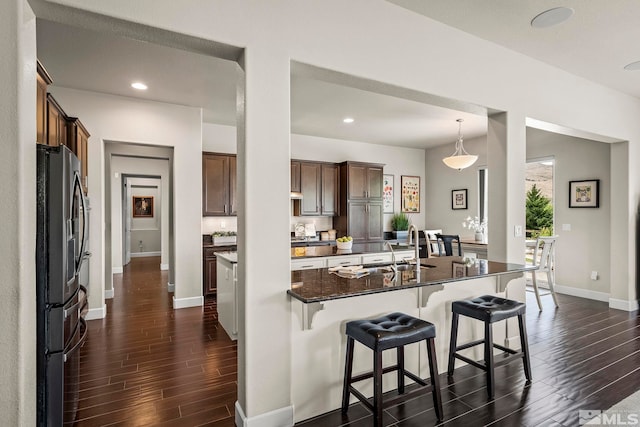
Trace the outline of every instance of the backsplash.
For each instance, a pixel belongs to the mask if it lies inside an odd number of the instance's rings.
[[[317,231],[324,231],[328,230],[333,229],[333,217],[319,216],[320,217],[296,216],[291,216],[290,231],[293,232],[295,231],[295,224],[309,224],[314,223]]]
[[[215,231],[237,231],[237,217],[233,216],[228,216],[224,217],[202,217],[202,234],[209,234]]]

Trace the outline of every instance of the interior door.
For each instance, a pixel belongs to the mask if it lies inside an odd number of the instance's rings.
[[[127,177],[124,184],[124,189],[123,193],[125,194],[123,204],[124,222],[123,220],[124,228],[124,258],[123,265],[128,265],[131,260],[131,227],[132,215],[131,211],[132,207],[132,197],[131,186]]]

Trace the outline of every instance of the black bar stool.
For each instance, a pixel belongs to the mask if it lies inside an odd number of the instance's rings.
[[[376,319],[351,321],[346,324],[347,347],[343,393],[342,412],[346,413],[348,409],[350,394],[354,395],[374,414],[374,426],[382,426],[383,405],[382,392],[382,375],[389,372],[397,371],[398,379],[398,396],[384,401],[385,407],[398,403],[419,392],[432,392],[435,412],[438,420],[442,420],[443,414],[435,349],[435,325],[426,321],[401,313],[393,313]],[[416,375],[404,369],[404,345],[426,340],[431,382],[430,385]],[[373,371],[352,377],[354,345],[354,339],[373,350]],[[351,384],[369,378],[374,378],[374,394],[372,403]],[[397,364],[383,369],[382,362],[382,351],[397,348]],[[404,385],[404,376],[408,377],[423,387],[417,389],[405,394]]]
[[[525,318],[526,305],[520,302],[489,295],[485,295],[469,300],[453,301],[452,306],[453,315],[448,363],[448,375],[453,376],[455,357],[484,371],[487,373],[487,390],[489,398],[493,399],[495,391],[494,374],[494,368],[505,364],[517,359],[523,358],[524,371],[528,384],[531,380],[531,373]],[[518,317],[520,337],[522,349],[518,351],[493,343],[492,330],[492,323],[514,317]],[[459,315],[467,316],[484,322],[485,332],[484,339],[470,342],[457,347],[457,332]],[[457,353],[460,350],[466,349],[484,343],[484,365]],[[496,363],[493,357],[493,351],[494,347],[510,354],[510,355]]]

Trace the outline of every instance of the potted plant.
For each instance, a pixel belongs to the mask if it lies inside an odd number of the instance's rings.
[[[392,228],[394,232],[395,239],[402,239],[406,240],[408,236],[408,229],[410,224],[410,220],[406,213],[400,212],[401,213],[396,213],[392,216],[391,223]]]

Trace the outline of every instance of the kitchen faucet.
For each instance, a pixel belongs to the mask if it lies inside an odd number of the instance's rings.
[[[397,264],[395,254],[392,245],[389,241],[384,242],[387,244],[391,252],[393,264],[392,264],[391,268],[394,273],[394,275],[397,271]]]
[[[414,238],[413,245],[414,243],[414,253],[415,251],[414,258],[417,266],[420,263],[419,258],[419,232],[417,228],[414,224],[410,224],[409,228],[408,229],[408,244],[411,245],[412,243],[412,237]],[[413,235],[412,236],[412,231],[413,231]]]

